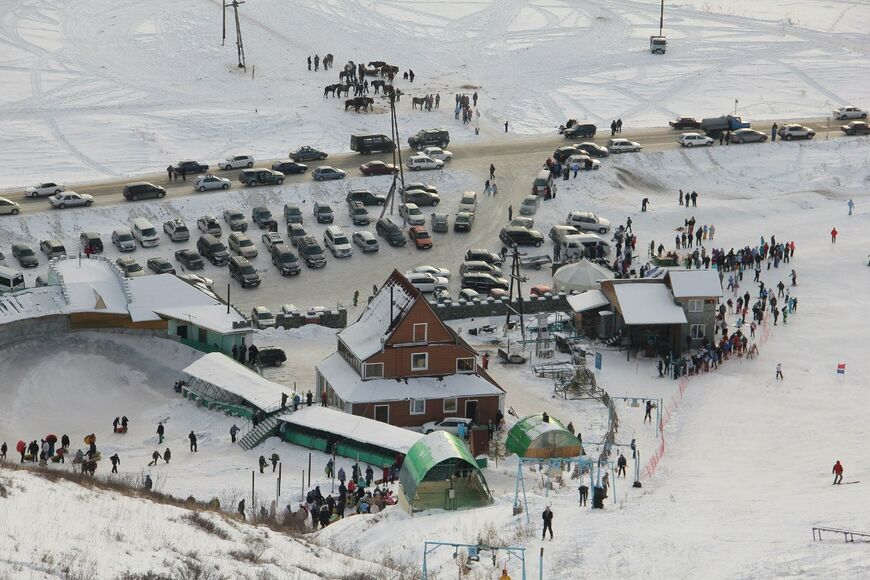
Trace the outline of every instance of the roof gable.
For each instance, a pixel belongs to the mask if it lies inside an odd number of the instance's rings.
[[[416,300],[407,310],[404,316],[394,326],[386,343],[390,345],[399,345],[413,342],[415,324],[422,323],[428,324],[427,330],[426,343],[457,343],[457,335],[443,323],[426,300]]]
[[[723,293],[718,271],[705,269],[706,270],[669,270],[667,275],[669,283],[675,298],[723,297]]]

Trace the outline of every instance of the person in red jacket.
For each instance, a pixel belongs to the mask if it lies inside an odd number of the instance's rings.
[[[835,475],[833,484],[841,484],[843,476],[843,467],[838,459],[833,467],[832,473]]]
[[[836,243],[836,239],[838,234],[838,232],[836,228],[833,228],[831,231],[831,239],[832,243]]]

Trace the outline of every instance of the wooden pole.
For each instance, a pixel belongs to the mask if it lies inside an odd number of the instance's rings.
[[[311,482],[311,468],[312,454],[313,453],[309,452],[308,459],[308,485],[310,488]]]

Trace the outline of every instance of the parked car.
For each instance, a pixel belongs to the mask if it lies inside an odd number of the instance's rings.
[[[232,256],[228,263],[228,269],[231,277],[239,281],[243,288],[254,286],[259,286],[261,281],[256,268],[249,262],[247,258],[240,256]]]
[[[482,261],[465,261],[460,266],[460,275],[464,277],[467,273],[480,272],[491,274],[494,276],[501,276],[502,272],[500,267],[481,260]]]
[[[126,227],[120,227],[113,230],[111,237],[112,243],[122,252],[132,252],[136,250],[136,245],[135,240],[130,229]]]
[[[317,222],[321,224],[328,223],[333,223],[334,219],[334,213],[330,205],[316,201],[313,207],[313,212]]]
[[[575,227],[582,232],[592,232],[601,234],[605,234],[610,230],[611,226],[609,220],[599,217],[592,212],[575,210],[569,212],[565,222],[566,225]]]
[[[534,229],[534,219],[530,217],[522,216],[515,216],[508,224],[508,226],[518,226],[525,227],[529,229]]]
[[[833,111],[833,116],[840,120],[855,119],[866,119],[868,115],[867,111],[866,111],[854,106],[847,106],[845,107],[841,107]]]
[[[181,219],[176,218],[164,222],[163,227],[163,231],[169,236],[171,241],[187,241],[190,237],[190,233],[184,221]]]
[[[408,144],[411,148],[419,151],[428,146],[437,146],[445,149],[449,144],[450,139],[449,132],[443,129],[425,129],[408,138]]]
[[[562,133],[566,139],[583,138],[590,138],[594,137],[597,131],[597,128],[595,124],[588,122],[579,122],[566,129]]]
[[[542,284],[531,286],[529,292],[530,296],[535,297],[542,297],[549,293],[552,294],[552,287]]]
[[[304,220],[300,207],[294,203],[286,203],[284,207],[283,211],[286,224],[303,224]]]
[[[461,288],[469,288],[480,293],[489,293],[494,289],[509,290],[510,284],[506,279],[494,276],[491,274],[483,272],[469,272],[461,277]]]
[[[582,232],[573,225],[563,225],[557,224],[552,226],[549,232],[548,236],[553,243],[557,244],[561,244],[565,236],[570,235],[575,235]]]
[[[176,173],[195,174],[200,173],[204,173],[209,169],[209,165],[200,163],[193,160],[184,160],[179,162],[175,165],[174,169]]]
[[[406,161],[406,165],[411,171],[428,170],[439,170],[444,168],[444,161],[435,160],[425,155],[413,155]]]
[[[323,240],[326,247],[330,250],[335,258],[351,257],[353,253],[353,248],[345,233],[337,226],[328,226],[325,231]]]
[[[86,194],[81,194],[71,191],[54,194],[47,199],[53,208],[64,209],[68,207],[73,207],[82,206],[89,207],[93,204],[94,200],[93,196]]]
[[[267,250],[271,250],[274,245],[280,244],[284,242],[279,233],[275,232],[266,232],[262,234],[261,239],[263,243]]]
[[[606,147],[598,145],[594,143],[590,142],[584,142],[577,145],[576,146],[580,151],[592,157],[609,157],[609,151]]]
[[[449,284],[448,278],[438,277],[428,273],[411,273],[405,275],[406,279],[419,290],[424,293],[430,293],[440,289],[447,289]]]
[[[730,143],[734,144],[735,143],[739,144],[757,142],[763,142],[767,140],[768,136],[766,133],[750,128],[742,128],[731,132]]]
[[[363,230],[364,231],[357,231],[353,233],[352,238],[353,243],[359,247],[363,253],[375,252],[379,252],[379,245],[377,240],[371,232]]]
[[[301,267],[297,256],[287,244],[282,242],[271,245],[269,249],[272,263],[279,271],[283,275],[297,275],[301,273]]]
[[[579,154],[581,153],[579,148],[573,145],[559,146],[553,153],[552,157],[556,162],[561,163],[565,162],[567,159],[573,155]]]
[[[370,161],[360,165],[359,168],[360,172],[365,176],[392,175],[398,172],[398,168],[395,165],[386,163],[382,161]]]
[[[354,201],[349,201],[348,206],[349,213],[353,225],[368,225],[371,219],[364,205],[360,202]]]
[[[271,168],[272,170],[286,175],[293,174],[301,174],[308,170],[308,166],[294,161],[277,161],[272,164]]]
[[[196,178],[193,183],[194,189],[200,192],[203,192],[207,190],[224,189],[228,189],[231,183],[229,179],[216,176],[212,174],[207,174]],[[203,166],[207,169],[209,166]]]
[[[433,194],[438,194],[438,191],[436,187],[420,182],[414,182],[406,185],[403,190],[406,192],[414,190],[419,190],[426,191]]]
[[[302,224],[295,224],[288,224],[287,229],[287,234],[289,239],[292,246],[296,247],[299,240],[307,236],[308,234],[306,230]]]
[[[255,161],[252,155],[235,155],[227,157],[224,161],[220,163],[220,167],[225,170],[240,168],[252,168]]]
[[[295,151],[290,153],[289,156],[294,162],[314,160],[323,160],[327,158],[328,154],[317,149],[307,146],[302,146]]]
[[[322,248],[313,236],[309,235],[304,237],[297,242],[297,248],[300,253],[300,257],[304,260],[307,266],[311,268],[318,268],[325,267],[327,261]]]
[[[252,309],[251,318],[254,326],[259,329],[274,327],[276,323],[276,318],[266,306],[257,306]]]
[[[365,189],[351,189],[346,196],[346,201],[350,202],[353,201],[359,202],[366,206],[381,206],[385,204],[386,200],[386,196],[374,193],[372,191]]]
[[[422,427],[422,433],[427,434],[437,431],[446,431],[456,435],[460,424],[465,425],[467,431],[472,426],[472,419],[457,417],[451,417],[443,419],[424,423]]]
[[[219,238],[222,234],[222,230],[221,226],[215,217],[211,215],[204,215],[197,220],[197,226],[200,232],[210,234]]]
[[[315,181],[336,180],[340,180],[346,178],[346,173],[345,171],[328,166],[321,166],[314,169],[312,173],[312,176]]]
[[[259,348],[257,354],[257,360],[262,366],[269,367],[277,367],[284,363],[287,359],[286,354],[283,349],[273,346],[265,346]]]
[[[446,150],[439,147],[429,146],[431,147],[425,147],[421,152],[432,159],[442,161],[446,163],[452,160],[453,156],[452,152]]]
[[[87,231],[81,233],[80,240],[81,248],[85,253],[96,254],[102,253],[104,249],[103,243],[98,232]]]
[[[66,185],[52,182],[45,182],[25,189],[25,197],[36,198],[45,195],[52,195],[66,191]]]
[[[161,257],[155,257],[147,260],[147,267],[157,274],[162,274],[166,273],[171,274],[175,274],[176,270],[169,261]]]
[[[669,124],[672,128],[676,130],[695,129],[700,129],[701,123],[693,117],[689,117],[679,116],[674,120],[669,122]]]
[[[572,155],[564,162],[573,170],[576,163],[579,170],[596,170],[600,169],[601,164],[598,160],[594,160],[584,153]]]
[[[684,147],[703,146],[709,146],[713,145],[714,141],[711,137],[697,133],[684,133],[677,137],[676,141]]]
[[[126,278],[131,278],[144,276],[146,274],[142,267],[131,257],[122,257],[117,259],[115,263]]]
[[[388,218],[384,217],[379,219],[376,223],[376,230],[377,234],[384,238],[391,246],[404,246],[407,242],[401,228]]]
[[[861,135],[865,135],[870,134],[870,126],[867,122],[859,121],[854,121],[842,126],[841,127],[841,131],[848,135],[852,136]]]
[[[255,245],[254,242],[243,233],[237,232],[233,232],[228,238],[227,244],[230,250],[243,257],[250,259],[256,258],[258,255],[258,250]]]
[[[459,211],[454,218],[453,231],[462,231],[469,232],[473,226],[475,214],[471,212],[463,211]]]
[[[507,246],[515,246],[531,245],[538,247],[543,244],[544,238],[542,234],[536,230],[526,228],[517,226],[510,226],[502,229],[499,235],[500,240]]]
[[[269,209],[263,206],[257,206],[252,209],[252,213],[251,217],[253,222],[261,229],[272,229],[273,227],[277,228],[277,223]]]
[[[440,233],[445,233],[449,231],[449,215],[445,213],[440,213],[436,212],[431,214],[430,218],[431,220],[431,228],[433,232]]]
[[[472,213],[476,212],[477,208],[478,198],[477,193],[472,191],[466,191],[461,195],[460,201],[459,212],[468,212]]]
[[[522,201],[519,209],[519,213],[526,216],[530,215],[534,215],[537,211],[541,204],[541,197],[536,195],[527,195]]]
[[[161,198],[165,196],[166,192],[164,188],[147,182],[134,182],[126,185],[123,189],[123,197],[128,200],[133,201],[137,201],[141,199],[154,198]]]
[[[269,169],[255,168],[243,169],[239,174],[238,178],[241,184],[251,187],[261,185],[279,185],[283,184],[284,178],[284,174],[280,172]]]
[[[440,197],[436,194],[421,190],[411,190],[403,193],[402,198],[405,203],[413,203],[419,206],[437,206],[440,202]]]
[[[483,261],[496,266],[501,267],[503,263],[502,257],[498,254],[485,249],[479,249],[471,248],[465,253],[464,260],[467,261]]]
[[[460,290],[458,297],[460,300],[464,300],[470,302],[477,300],[481,300],[481,294],[475,290],[468,288],[464,288]]]
[[[399,205],[399,215],[405,219],[408,224],[413,225],[425,225],[425,216],[416,204],[410,203],[403,203]]]
[[[608,151],[613,153],[636,152],[641,151],[642,147],[640,144],[631,141],[627,139],[619,138],[609,139],[607,146]]]
[[[16,258],[20,266],[24,268],[28,268],[37,267],[39,264],[38,256],[30,245],[22,242],[17,242],[12,244],[12,256]]]
[[[801,139],[805,139],[809,140],[813,138],[816,133],[814,130],[798,124],[786,124],[779,128],[777,133],[780,138],[784,140]]]
[[[421,225],[417,225],[409,228],[409,237],[414,243],[417,249],[431,249],[433,245],[431,236],[425,226]]]
[[[198,270],[204,268],[204,262],[197,252],[192,249],[182,249],[175,252],[174,255],[176,260],[189,270]]]
[[[41,252],[45,253],[49,260],[56,257],[61,257],[66,255],[66,251],[64,245],[58,239],[41,240],[40,247]]]
[[[230,255],[223,243],[217,238],[210,234],[203,234],[197,241],[197,250],[201,256],[211,261],[214,266],[223,266],[229,261]]]
[[[431,274],[435,276],[442,277],[449,279],[451,275],[451,273],[449,269],[437,267],[426,265],[422,265],[407,271],[406,274],[415,273],[427,273]]]
[[[18,203],[3,197],[0,197],[0,215],[16,215],[20,213],[21,207]]]
[[[239,231],[243,232],[247,230],[248,225],[247,220],[239,208],[230,208],[223,211],[223,221],[228,224],[231,231]]]

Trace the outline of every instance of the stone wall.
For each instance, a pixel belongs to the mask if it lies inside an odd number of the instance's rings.
[[[289,315],[285,315],[279,312],[276,316],[276,327],[288,329],[298,328],[310,324],[315,324],[330,328],[334,328],[341,329],[347,326],[347,310],[344,308],[333,309],[313,312],[295,312]]]

